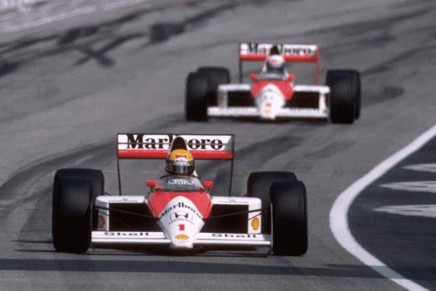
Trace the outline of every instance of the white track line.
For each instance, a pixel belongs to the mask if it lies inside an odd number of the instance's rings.
[[[436,125],[435,125],[417,138],[407,146],[390,157],[374,168],[364,176],[350,186],[338,196],[330,212],[330,227],[333,234],[342,247],[365,264],[370,267],[383,276],[391,280],[401,286],[409,290],[428,290],[412,281],[404,277],[386,265],[363,248],[355,239],[351,233],[348,223],[348,212],[351,205],[355,198],[369,185],[384,174],[402,160],[416,151],[436,135]]]

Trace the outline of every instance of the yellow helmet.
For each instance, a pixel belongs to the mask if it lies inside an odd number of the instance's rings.
[[[195,165],[194,160],[192,155],[189,151],[182,149],[172,150],[166,160],[166,166],[165,170],[170,174],[191,175],[195,169]]]

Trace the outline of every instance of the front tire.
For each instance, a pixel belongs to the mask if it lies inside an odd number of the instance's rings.
[[[247,182],[247,196],[259,198],[262,202],[262,208],[269,207],[271,203],[270,196],[270,189],[271,185],[275,182],[282,181],[297,181],[297,177],[293,172],[281,171],[260,171],[250,173]],[[264,212],[262,216],[262,224],[261,229],[262,233],[268,234],[271,233],[271,223],[270,216],[268,212]]]
[[[218,106],[218,86],[221,84],[226,84],[230,83],[230,73],[227,68],[217,67],[200,67],[197,72],[205,76],[208,82],[208,88],[207,97],[209,106]]]
[[[52,224],[53,244],[57,252],[79,253],[83,253],[87,251],[91,243],[92,221],[92,210],[93,206],[92,197],[92,188],[91,184],[88,180],[77,178],[65,178],[59,179],[53,191],[53,219]]]
[[[101,170],[90,169],[82,168],[66,168],[57,170],[54,179],[54,188],[56,187],[56,183],[60,180],[66,178],[78,178],[87,180],[91,183],[93,192],[93,197],[95,198],[98,196],[104,195],[104,176]]]
[[[272,235],[272,250],[275,255],[284,256],[302,256],[307,252],[308,246],[307,206],[306,205],[306,189],[304,184],[300,181],[282,181],[273,183],[271,187],[271,203]]]
[[[361,97],[360,74],[354,70],[333,70],[327,72],[326,80],[326,84],[330,89],[329,103],[330,113],[330,118],[333,123],[337,123],[350,124],[360,117]]]
[[[53,189],[56,189],[58,184],[60,180],[67,178],[76,178],[88,180],[91,184],[92,188],[92,201],[94,202],[98,196],[104,195],[104,176],[101,170],[90,169],[82,168],[66,168],[57,170],[54,179]],[[98,211],[94,209],[93,214],[93,229],[96,229],[97,225],[97,219]]]
[[[186,120],[191,121],[207,121],[208,117],[207,113],[208,109],[208,90],[209,92],[208,82],[207,78],[201,74],[191,72],[188,76],[186,81],[185,110],[185,114]]]

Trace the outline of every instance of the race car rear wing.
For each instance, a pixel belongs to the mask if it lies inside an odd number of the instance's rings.
[[[317,83],[319,69],[320,53],[319,45],[309,44],[311,45],[299,44],[282,44],[260,43],[239,43],[239,73],[240,83],[242,83],[242,61],[253,61],[264,62],[270,54],[274,51],[274,53],[282,55],[286,62],[306,62],[315,63],[315,69],[314,84]]]
[[[193,155],[194,159],[211,160],[233,160],[234,154],[234,135],[210,135],[200,134],[196,135],[188,134],[153,134],[131,133],[118,134],[118,140],[117,155],[119,159],[166,159],[171,145],[175,137],[179,136],[185,139],[189,152]]]
[[[121,194],[121,185],[120,160],[127,159],[167,159],[169,151],[176,137],[181,137],[185,140],[188,151],[193,155],[194,159],[201,160],[227,160],[231,161],[231,172],[230,179],[232,179],[233,173],[234,148],[235,138],[233,134],[158,134],[136,133],[119,133],[117,136],[117,166],[120,196]],[[229,194],[230,193],[232,181],[230,180]]]

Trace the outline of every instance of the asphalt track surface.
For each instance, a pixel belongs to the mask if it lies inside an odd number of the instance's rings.
[[[163,1],[153,5],[140,5],[84,15],[22,31],[0,35],[0,154],[0,214],[1,220],[0,245],[0,290],[85,290],[140,289],[191,290],[404,290],[400,286],[365,265],[342,248],[331,233],[329,219],[331,207],[340,193],[382,161],[401,149],[436,123],[436,103],[433,96],[436,48],[434,23],[436,8],[434,1],[325,1],[299,1]],[[194,256],[171,256],[137,250],[92,249],[85,255],[55,253],[51,243],[51,184],[55,170],[64,167],[89,167],[103,169],[106,179],[106,191],[116,194],[115,133],[128,131],[161,132],[236,133],[236,156],[233,195],[243,195],[248,174],[256,170],[292,170],[305,182],[308,192],[310,249],[305,257],[275,257],[262,248],[247,252],[238,250],[208,252]],[[236,45],[239,41],[318,43],[322,46],[322,76],[326,69],[353,68],[362,72],[362,118],[352,125],[338,125],[322,122],[293,120],[270,123],[253,120],[213,119],[208,124],[184,122],[184,83],[187,73],[202,65],[218,65],[230,68],[236,81]],[[371,231],[371,237],[355,235],[363,243],[372,242],[368,249],[383,257],[383,262],[401,267],[397,271],[418,281],[425,288],[434,289],[434,249],[418,259],[413,244],[401,250],[401,263],[390,257],[391,242],[402,238],[386,238],[383,231]],[[177,27],[172,37],[163,42],[150,40],[150,28],[158,22],[171,22]],[[373,215],[361,195],[350,210],[365,210],[351,215],[352,223],[365,224],[365,211]],[[123,168],[127,177],[139,176],[138,180],[150,178],[135,165]],[[399,198],[398,203],[388,204],[427,205],[433,201],[405,202]],[[429,227],[427,237],[417,236],[417,245],[426,244],[421,239],[435,239]],[[212,175],[217,167],[205,164],[199,169]],[[403,216],[404,223],[409,224],[414,218]],[[384,224],[371,222],[374,229]],[[304,79],[309,73],[296,74]]]

